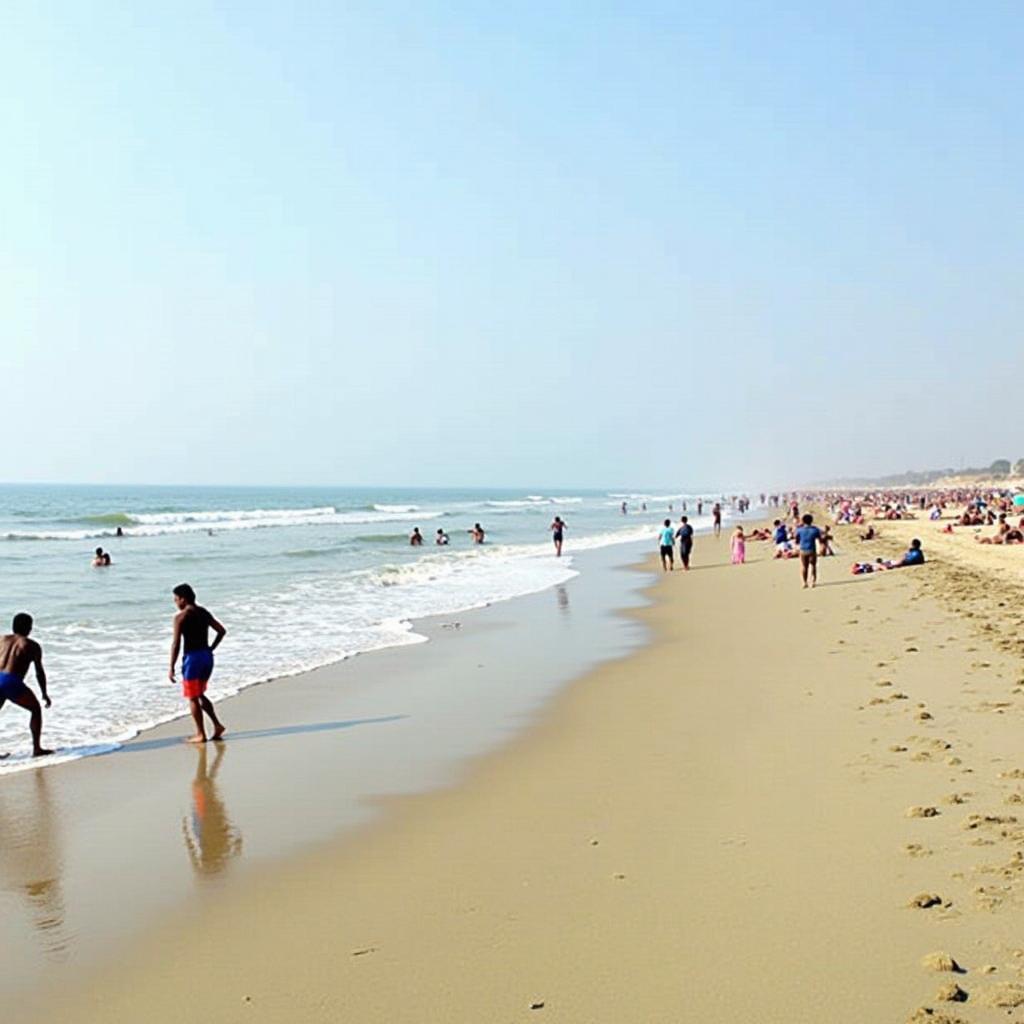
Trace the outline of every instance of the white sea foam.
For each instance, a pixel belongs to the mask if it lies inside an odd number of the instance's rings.
[[[300,510],[254,510],[250,512],[195,512],[143,514],[128,517],[132,524],[121,527],[125,537],[151,537],[212,531],[216,533],[229,531],[306,526],[341,526],[428,520],[443,517],[445,511],[337,511],[331,508]],[[10,531],[3,535],[5,540],[36,540],[78,541],[116,537],[116,526],[88,529],[24,531]]]
[[[411,622],[428,616],[448,615],[545,589],[577,575],[570,556],[556,559],[548,543],[502,544],[426,553],[416,558],[360,569],[301,577],[258,597],[248,594],[216,602],[215,612],[230,628],[229,639],[220,650],[211,695],[217,701],[257,682],[314,668],[362,652],[423,641]],[[149,726],[181,716],[182,708],[178,690],[166,681],[167,609],[162,609],[130,623],[107,621],[101,616],[77,620],[45,636],[49,672],[59,710],[46,717],[46,742],[62,749],[55,762],[107,751]],[[572,538],[571,549],[579,551],[651,538],[651,527],[631,524],[628,528]],[[24,746],[24,723],[12,716],[0,718],[0,749]],[[20,755],[0,765],[0,774],[54,762],[38,762]],[[160,527],[194,525],[181,522]]]

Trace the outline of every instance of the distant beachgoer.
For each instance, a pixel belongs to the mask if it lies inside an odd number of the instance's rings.
[[[674,536],[670,519],[664,519],[663,528],[659,533],[660,547],[660,557],[664,572],[674,570],[674,551],[673,544]]]
[[[737,525],[731,539],[731,562],[735,565],[745,563],[745,544],[746,540],[742,526]]]
[[[713,520],[713,531],[715,536],[719,537],[721,532],[722,512],[720,503],[716,502],[713,506],[712,512]]]
[[[690,557],[692,552],[694,532],[692,526],[689,525],[687,516],[683,515],[680,520],[680,526],[676,531],[675,535],[679,543],[680,557],[684,570],[689,570]]]
[[[110,564],[104,557],[105,554],[102,547],[96,547],[92,564],[93,567],[103,567]]]
[[[414,527],[409,539],[410,545],[413,546],[422,546],[423,542],[423,538],[418,527]]]
[[[830,527],[827,523],[822,530],[821,541],[821,553],[822,557],[833,556],[835,555],[832,545],[833,538]]]
[[[438,546],[445,546],[449,544],[449,536],[442,528],[438,528],[436,536],[435,543]]]
[[[697,504],[697,514],[698,516],[702,515],[703,503],[703,499],[698,499]]]
[[[485,532],[479,523],[476,523],[471,530],[467,531],[473,538],[474,544],[483,544],[485,541]]]
[[[643,502],[641,506],[641,511],[646,512],[647,510],[647,506],[646,502]]]
[[[813,525],[813,515],[805,514],[802,518],[802,524],[796,531],[796,540],[798,545],[801,568],[801,574],[804,588],[808,588],[808,579],[810,576],[810,587],[816,586],[817,578],[817,570],[818,544],[821,539],[821,532],[819,528]]]
[[[213,653],[225,636],[227,630],[208,610],[197,605],[194,590],[189,584],[181,584],[173,589],[174,603],[179,610],[173,621],[173,631],[168,678],[175,683],[175,667],[180,649],[184,645],[182,660],[182,695],[189,700],[191,714],[197,730],[186,742],[201,743],[207,740],[203,716],[204,711],[214,725],[213,739],[218,740],[225,734],[225,727],[217,716],[212,702],[204,695],[214,667]],[[216,633],[213,643],[209,644],[209,629]]]
[[[47,678],[43,667],[41,646],[29,638],[33,624],[32,617],[26,613],[17,613],[12,621],[12,633],[0,638],[0,709],[7,700],[30,712],[30,727],[34,757],[50,755],[52,751],[41,747],[42,711],[38,700],[25,683],[25,677],[30,667],[34,667],[36,680],[45,706],[48,710],[52,705],[47,690]]]
[[[563,542],[563,536],[566,524],[557,514],[550,526],[553,541],[557,557],[561,557]]]
[[[789,558],[792,551],[792,545],[789,538],[788,527],[779,519],[773,520],[773,534],[772,538],[776,548],[775,558]]]
[[[621,514],[626,516],[628,509],[627,502],[623,501],[621,504]]]
[[[116,536],[118,537],[122,537],[124,536],[123,529],[121,526],[117,526],[116,531]]]

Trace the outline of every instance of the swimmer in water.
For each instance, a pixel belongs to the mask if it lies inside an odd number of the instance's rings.
[[[46,674],[43,668],[41,646],[29,638],[33,624],[32,617],[26,613],[17,613],[12,621],[12,632],[0,639],[0,709],[7,700],[30,712],[30,730],[33,747],[33,758],[49,755],[52,751],[41,746],[42,710],[38,700],[24,681],[29,668],[34,668],[36,680],[46,709],[51,708],[51,701],[48,695]]]
[[[474,544],[483,544],[485,541],[485,532],[479,523],[476,523],[471,530],[467,531],[473,538]]]
[[[438,528],[436,536],[435,543],[438,546],[447,546],[449,543],[449,536],[442,528]]]
[[[414,527],[409,539],[410,545],[413,546],[422,546],[423,542],[423,538],[418,527]]]

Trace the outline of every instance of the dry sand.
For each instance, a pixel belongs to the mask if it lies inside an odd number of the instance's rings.
[[[1024,892],[1024,690],[1009,627],[997,634],[983,628],[996,610],[1004,584],[943,563],[860,578],[848,575],[848,563],[902,542],[887,526],[881,546],[857,545],[850,530],[839,534],[840,557],[822,562],[823,587],[801,591],[796,564],[769,561],[769,544],[750,544],[751,565],[727,566],[727,542],[698,538],[694,571],[662,577],[644,616],[656,636],[650,647],[589,673],[557,698],[540,725],[502,751],[477,761],[461,784],[445,792],[394,801],[385,823],[368,833],[255,873],[136,944],[113,965],[38,1007],[61,1020],[424,1022],[771,1022],[1000,1021],[1024,1019],[1024,943],[1016,917]]]

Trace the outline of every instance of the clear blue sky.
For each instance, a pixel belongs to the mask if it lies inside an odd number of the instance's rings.
[[[4,479],[143,482],[719,487],[1024,457],[1022,298],[1024,255],[1024,7],[1016,3],[290,3],[15,3],[0,23],[0,351],[4,357]]]

